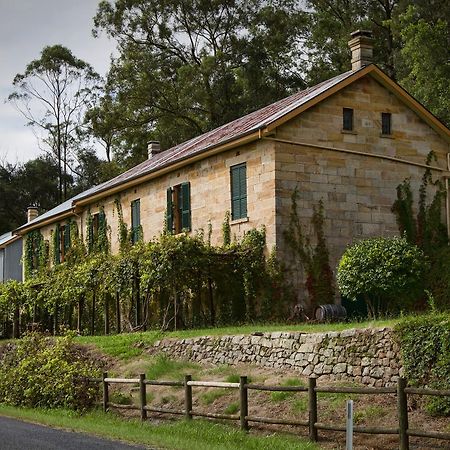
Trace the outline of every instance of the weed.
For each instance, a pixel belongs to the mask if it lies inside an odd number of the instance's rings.
[[[369,420],[375,418],[379,417],[383,417],[386,413],[386,409],[378,405],[374,405],[359,409],[355,409],[354,414],[354,422],[358,424]]]
[[[279,402],[284,401],[290,397],[291,397],[295,394],[293,392],[281,391],[271,392],[271,400],[275,402]],[[303,382],[299,379],[295,378],[289,378],[282,383],[281,386],[291,387],[296,386],[303,386]]]
[[[213,403],[216,399],[220,398],[227,394],[228,391],[225,389],[213,389],[203,393],[200,395],[200,399],[205,405],[209,405]]]
[[[236,414],[240,409],[239,403],[237,402],[233,402],[224,409],[224,414]]]

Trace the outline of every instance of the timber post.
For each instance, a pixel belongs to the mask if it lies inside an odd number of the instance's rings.
[[[188,421],[192,419],[192,388],[193,387],[188,384],[192,379],[191,375],[185,375],[184,383],[185,391],[185,417]]]
[[[405,390],[407,383],[405,378],[399,377],[397,385],[397,395],[398,409],[399,431],[399,450],[409,450],[409,437],[407,433],[408,429],[408,420],[407,399],[407,395]]]
[[[147,410],[145,409],[147,405],[146,393],[145,374],[140,374],[139,377],[139,385],[140,403],[140,407],[141,421],[145,421],[147,418]]]
[[[309,377],[308,382],[308,394],[309,416],[309,439],[314,442],[318,441],[318,433],[317,429],[315,425],[317,421],[317,401],[316,382],[316,378]]]
[[[242,430],[247,431],[249,430],[248,419],[247,420],[248,412],[248,390],[247,385],[248,381],[247,376],[240,376],[240,384],[239,388],[240,394],[240,425]]]
[[[109,395],[108,382],[105,381],[107,377],[108,379],[108,373],[106,372],[105,371],[102,375],[103,396],[103,411],[106,412],[107,412],[109,400]]]

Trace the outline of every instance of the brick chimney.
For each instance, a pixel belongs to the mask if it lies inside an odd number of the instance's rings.
[[[38,212],[38,208],[35,206],[29,206],[27,209],[27,222],[31,222],[33,220],[38,217],[39,213]]]
[[[348,42],[352,55],[351,61],[352,65],[352,70],[355,71],[359,69],[372,63],[373,61],[373,43],[372,32],[367,30],[358,30],[351,33],[352,39]]]
[[[160,142],[158,141],[150,141],[148,144],[148,159],[152,158],[152,157],[161,152]]]

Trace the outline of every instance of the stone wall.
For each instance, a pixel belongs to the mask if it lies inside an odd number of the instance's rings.
[[[393,336],[392,330],[388,328],[352,329],[336,332],[319,333],[283,332],[261,333],[250,335],[222,336],[217,337],[209,336],[178,340],[168,339],[156,342],[149,352],[160,352],[175,358],[207,363],[236,365],[242,363],[248,363],[264,367],[297,371],[302,377],[314,376],[330,380],[346,380],[377,387],[394,385],[402,371],[399,348]]]
[[[424,164],[431,149],[438,159],[432,165],[446,170],[448,145],[437,133],[396,97],[369,76],[355,82],[278,128],[275,138],[304,145],[295,145],[280,141],[276,143],[276,245],[278,254],[289,258],[290,252],[283,235],[289,224],[292,192],[298,188],[298,214],[302,222],[306,236],[314,236],[310,220],[319,201],[323,200],[325,220],[324,229],[330,256],[330,264],[333,271],[348,244],[369,237],[398,235],[398,225],[391,209],[396,197],[396,186],[409,177],[414,195],[414,207],[417,207],[419,188],[424,169],[413,164]],[[342,130],[342,107],[354,108],[354,130],[350,132]],[[381,112],[392,113],[392,135],[386,136],[381,134]],[[303,289],[298,289],[298,300],[307,303]],[[400,159],[402,162],[367,155],[378,155]],[[300,272],[296,285],[301,287],[304,282]],[[433,179],[440,177],[443,173],[434,169]],[[341,152],[338,148],[363,154]],[[429,199],[433,196],[429,189]]]

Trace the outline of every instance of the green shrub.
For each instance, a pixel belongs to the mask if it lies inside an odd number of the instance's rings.
[[[37,333],[30,333],[13,344],[9,344],[0,361],[0,402],[16,406],[52,408],[63,407],[77,409],[85,409],[93,406],[98,392],[98,386],[83,380],[83,377],[90,377],[99,376],[99,370],[95,368],[92,362],[73,345],[71,335],[55,338],[50,338]]]
[[[379,237],[363,240],[347,248],[339,263],[337,277],[338,286],[342,294],[350,299],[355,300],[359,297],[363,297],[367,304],[369,313],[373,318],[382,312],[400,310],[409,307],[421,292],[423,288],[423,281],[427,266],[426,260],[423,253],[420,249],[403,238],[385,238]]]
[[[450,310],[450,247],[446,245],[433,253],[430,258],[431,266],[427,276],[427,286],[433,296],[434,302],[433,307],[441,311]]]
[[[418,386],[427,386],[440,389],[450,389],[450,314],[434,314],[404,319],[395,328],[400,344],[405,374],[410,384]],[[430,412],[435,414],[450,415],[450,397],[429,397],[426,402]]]

